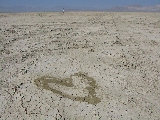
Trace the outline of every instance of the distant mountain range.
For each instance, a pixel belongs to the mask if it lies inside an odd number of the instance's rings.
[[[132,5],[131,6],[119,7],[121,6],[116,6],[112,8],[108,9],[99,9],[84,7],[78,7],[80,8],[65,6],[56,6],[52,8],[47,8],[39,7],[35,8],[31,7],[20,6],[4,7],[0,6],[0,12],[51,12],[56,11],[54,12],[61,11],[62,11],[63,8],[65,8],[65,11],[103,11],[118,12],[160,12],[160,5],[150,6],[133,5]]]
[[[160,5],[150,6],[146,6],[136,5],[132,5],[130,6],[122,7],[116,6],[110,9],[107,10],[112,11],[113,11],[120,12],[118,11],[123,12],[160,12]]]

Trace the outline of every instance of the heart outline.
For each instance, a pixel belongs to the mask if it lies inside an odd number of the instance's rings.
[[[96,92],[95,90],[97,87],[96,82],[92,77],[88,77],[87,74],[86,74],[79,72],[80,73],[76,73],[72,75],[70,75],[70,78],[61,79],[54,77],[44,76],[40,78],[35,79],[34,81],[37,86],[37,87],[41,87],[43,89],[49,90],[56,94],[58,94],[64,97],[65,98],[66,98],[70,99],[74,101],[75,99],[75,101],[86,102],[90,104],[96,105],[97,104],[102,101],[101,100],[101,99],[95,96]],[[49,84],[50,83],[55,83],[63,86],[70,87],[74,87],[73,81],[72,77],[74,76],[80,77],[84,78],[81,80],[86,79],[88,82],[89,86],[85,87],[86,90],[88,90],[88,96],[83,97],[77,96],[69,95],[60,91],[50,87]]]

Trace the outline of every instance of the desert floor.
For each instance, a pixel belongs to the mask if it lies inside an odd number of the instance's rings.
[[[63,120],[112,120],[160,120],[160,31],[160,13],[129,13],[95,12],[81,12],[55,13],[49,12],[47,13],[0,13],[0,70],[0,119],[13,120],[45,120],[52,120],[56,119]]]

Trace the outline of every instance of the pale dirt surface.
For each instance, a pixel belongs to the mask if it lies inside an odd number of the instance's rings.
[[[118,120],[160,120],[160,31],[160,13],[118,13],[96,12],[72,12],[64,14],[63,13],[14,13],[10,14],[0,13],[0,81],[0,119],[5,120],[54,120],[58,119],[61,120]],[[48,84],[41,84],[49,80]],[[94,101],[96,97],[100,101]],[[51,83],[52,77],[55,81]],[[35,84],[35,80],[40,82]],[[85,100],[80,100],[83,96]],[[38,80],[43,77],[42,81]]]

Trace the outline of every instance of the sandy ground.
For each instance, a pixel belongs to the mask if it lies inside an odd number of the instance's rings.
[[[160,31],[160,13],[118,13],[96,12],[82,12],[54,13],[0,13],[0,70],[0,119],[5,120],[46,120],[100,120],[160,120]]]

